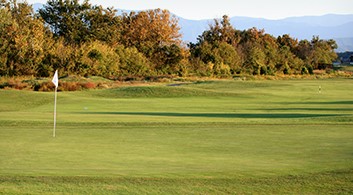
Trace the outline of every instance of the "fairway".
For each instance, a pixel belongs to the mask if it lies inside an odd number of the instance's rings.
[[[160,83],[155,85],[120,87],[121,88],[58,93],[56,138],[52,138],[54,93],[8,90],[0,90],[0,194],[176,194],[317,194],[338,193],[349,194],[353,193],[353,79],[319,79],[318,80],[246,81],[202,81],[172,85]]]

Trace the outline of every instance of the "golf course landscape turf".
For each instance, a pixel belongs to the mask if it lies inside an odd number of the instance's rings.
[[[117,88],[58,93],[56,138],[52,136],[53,122],[54,92],[40,92],[9,90],[0,90],[0,194],[353,194],[353,79],[337,79],[295,80],[260,80],[250,81],[232,80],[204,81],[176,84],[161,83],[142,86],[127,86]]]

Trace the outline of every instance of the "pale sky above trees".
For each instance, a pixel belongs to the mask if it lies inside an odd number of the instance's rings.
[[[93,4],[102,5],[105,7],[109,7],[113,6],[114,8],[130,10],[138,10],[153,9],[157,8],[166,9],[177,15],[187,19],[206,19],[219,18],[225,14],[229,16],[244,16],[271,19],[280,19],[295,16],[312,16],[330,14],[353,14],[353,0],[269,0],[214,0],[210,1],[200,0],[104,0],[106,1],[98,0],[89,0]],[[28,0],[29,3],[46,3],[46,0]]]

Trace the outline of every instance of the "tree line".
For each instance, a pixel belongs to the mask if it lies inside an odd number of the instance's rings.
[[[70,75],[93,76],[100,76],[108,78],[156,76],[160,75],[230,77],[241,74],[258,75],[297,74],[312,74],[314,69],[324,68],[337,58],[335,51],[337,45],[334,40],[324,40],[316,36],[309,40],[298,40],[287,35],[275,37],[260,29],[237,30],[231,24],[228,16],[215,20],[198,38],[196,43],[184,43],[181,39],[180,28],[178,24],[178,19],[167,10],[158,9],[118,14],[118,10],[95,5],[86,0],[81,3],[77,0],[50,0],[35,14],[31,6],[25,2],[19,3],[14,0],[0,0],[0,76],[14,76],[31,75],[41,77],[49,77],[57,68],[61,72]]]

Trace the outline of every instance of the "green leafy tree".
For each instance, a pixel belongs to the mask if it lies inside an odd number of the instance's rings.
[[[264,34],[265,36],[264,30],[260,30],[255,28],[250,28],[252,29],[245,30],[240,33],[240,37],[241,37],[239,44],[239,49],[241,50],[241,54],[244,61],[242,68],[243,73],[259,75],[262,74],[266,74],[267,72],[266,64],[267,60],[266,58],[263,40]]]
[[[267,73],[266,60],[266,56],[264,52],[261,48],[257,47],[254,47],[250,49],[247,60],[245,62],[245,66],[249,68],[255,76],[256,75],[263,75]]]
[[[285,34],[281,36],[278,36],[277,40],[279,47],[283,47],[285,46],[289,48],[291,52],[294,52],[296,49],[298,45],[298,40],[296,39],[294,39],[287,34]]]
[[[93,76],[91,75],[102,76],[108,78],[116,75],[119,73],[120,65],[120,59],[114,48],[102,42],[98,41],[93,41],[95,42],[86,43],[82,45],[79,49],[80,54],[78,55],[82,58],[77,58],[81,60],[75,63],[81,66],[80,70],[75,71],[84,76]]]
[[[301,59],[307,62],[312,55],[311,52],[312,54],[312,47],[311,43],[307,40],[302,40],[300,41],[299,42],[297,48],[295,52],[296,55]]]
[[[56,37],[63,37],[67,43],[72,43],[79,44],[88,41],[90,37],[89,28],[89,22],[86,15],[91,9],[91,6],[88,0],[85,0],[82,4],[77,0],[48,0],[47,4],[43,8],[39,10],[39,13],[47,25],[49,26]]]
[[[335,51],[333,50],[337,49],[337,45],[335,41],[331,39],[329,40],[323,40],[318,37],[319,36],[314,36],[312,40],[311,41],[311,46],[312,50],[311,55],[311,63],[314,68],[326,69],[327,65],[331,65],[334,60],[337,59],[337,55]]]
[[[134,47],[125,48],[124,46],[120,45],[116,48],[116,50],[115,51],[119,57],[120,66],[119,68],[119,72],[118,76],[148,76],[148,74],[151,74],[151,62],[140,52]]]
[[[241,70],[241,64],[242,62],[240,57],[236,49],[231,45],[225,42],[223,42],[219,44],[218,48],[216,48],[214,49],[215,59],[215,63],[221,65],[219,66],[228,70],[224,71],[221,71],[223,75],[226,74],[233,74],[233,75],[240,72]]]
[[[213,51],[213,45],[207,42],[204,42],[200,43],[200,42],[196,44],[189,44],[190,52],[190,60],[192,65],[193,63],[193,68],[192,68],[194,72],[201,76],[211,76],[214,64],[216,60],[216,57],[214,52]]]
[[[175,44],[171,44],[173,45],[166,45],[162,47],[157,48],[157,49],[154,55],[154,60],[152,61],[157,63],[156,64],[155,69],[161,73],[162,74],[172,74],[183,58],[182,49],[178,46]]]
[[[220,43],[226,43],[236,47],[240,39],[239,34],[237,30],[233,28],[230,22],[230,18],[226,15],[222,16],[222,20],[214,19],[214,24],[210,24],[209,26],[209,30],[204,31],[198,38],[198,43],[201,44],[205,42],[207,42],[215,46]]]
[[[306,40],[302,40],[299,42],[297,47],[294,53],[306,64],[304,67],[308,69],[310,73],[312,73],[312,69],[325,68],[330,65],[331,65],[333,61],[337,59],[337,55],[335,51],[336,48],[337,50],[337,45],[335,41],[331,39],[327,40],[323,40],[318,37],[319,36],[314,36],[311,41]]]
[[[102,6],[92,6],[89,11],[85,12],[85,20],[87,21],[88,27],[87,26],[90,36],[90,40],[95,41],[93,40],[98,40],[108,44],[112,46],[116,46],[120,44],[121,34],[122,28],[121,17],[117,16],[117,10],[113,8],[103,9]]]
[[[73,70],[73,68],[71,68],[75,65],[73,64],[74,60],[72,57],[74,53],[75,53],[77,49],[70,45],[66,45],[62,37],[61,39],[51,40],[47,47],[44,58],[42,61],[40,68],[41,72],[42,72],[41,75],[45,76],[49,76],[53,71],[57,69],[61,72],[64,72],[68,74],[76,74]]]
[[[214,19],[214,24],[209,24],[209,30],[204,31],[198,38],[198,42],[195,44],[190,43],[189,46],[190,50],[191,58],[200,60],[194,60],[197,62],[200,69],[205,70],[206,75],[224,76],[227,75],[235,74],[240,71],[241,63],[241,59],[237,49],[237,45],[239,42],[239,33],[231,26],[229,17],[225,15],[221,20]],[[203,66],[204,68],[200,68]]]
[[[271,35],[267,34],[265,34],[263,38],[264,40],[264,46],[263,46],[265,51],[266,59],[267,70],[266,74],[273,75],[275,74],[277,70],[276,67],[278,56],[278,50],[279,48],[275,38]]]

